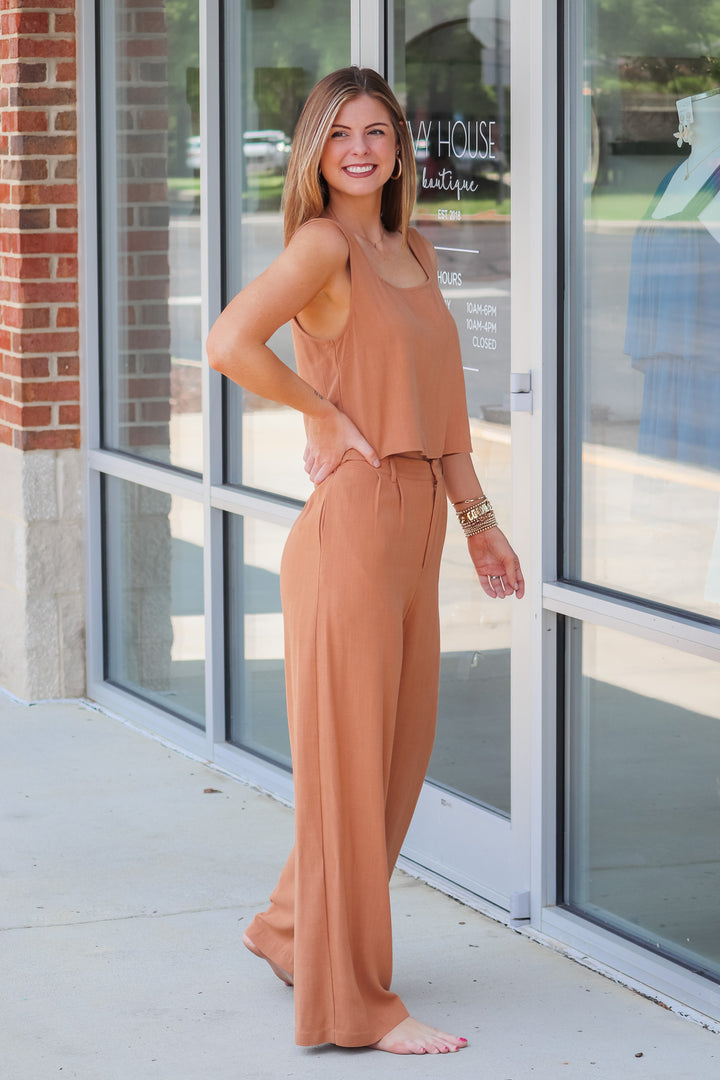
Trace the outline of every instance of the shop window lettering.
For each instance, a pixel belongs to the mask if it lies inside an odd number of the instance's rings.
[[[452,170],[448,168],[442,169],[437,176],[427,176],[427,170],[424,166],[422,172],[421,186],[423,190],[432,189],[449,192],[455,192],[458,201],[463,192],[473,193],[478,189],[478,184],[473,180],[456,178]]]
[[[432,145],[436,145],[439,157],[450,157],[461,159],[497,160],[495,152],[495,133],[496,121],[450,121],[438,121],[433,122],[420,121],[417,125],[417,135],[413,131],[412,123],[408,123],[416,155],[420,156]],[[433,127],[436,131],[433,139]]]
[[[416,155],[420,160],[435,151],[439,163],[449,158],[459,161],[475,160],[482,161],[495,161],[495,121],[485,121],[438,120],[434,122],[419,121],[415,133],[409,121],[410,131]],[[421,190],[454,193],[459,202],[463,193],[471,194],[477,191],[479,186],[475,179],[457,177],[451,167],[443,167],[438,170],[423,165],[421,180]]]

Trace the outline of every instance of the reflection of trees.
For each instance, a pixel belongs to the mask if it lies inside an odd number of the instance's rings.
[[[720,83],[720,59],[717,54],[720,43],[720,0],[629,0],[595,0],[588,30],[594,43],[591,83],[604,94],[636,92],[646,94],[663,94],[678,98],[708,89]],[[645,139],[653,136],[646,132]]]
[[[720,0],[628,0],[595,0],[598,54],[612,56],[625,55],[648,56],[698,56],[716,51],[720,35]]]
[[[587,6],[586,33],[591,45],[585,79],[592,91],[592,103],[599,127],[600,162],[597,181],[604,183],[611,173],[615,177],[617,159],[638,154],[664,154],[673,148],[669,137],[677,123],[676,100],[720,85],[720,0],[595,0]],[[638,183],[644,186],[646,181],[644,174],[638,173]],[[623,181],[625,185],[634,183],[629,172]]]
[[[455,116],[470,118],[494,118],[496,105],[496,89],[482,84],[482,64],[483,44],[469,31],[467,19],[460,19],[434,26],[407,43],[405,61],[406,67],[408,111],[424,117],[437,116],[446,119]]]
[[[432,136],[437,134],[436,120],[496,121],[498,163],[470,159],[462,162],[470,167],[474,178],[482,185],[483,175],[488,169],[502,173],[509,168],[509,87],[490,85],[483,82],[483,43],[470,31],[467,18],[439,22],[407,42],[405,54],[406,96],[406,113],[415,133],[419,121],[432,122]],[[438,147],[431,143],[427,151],[437,167],[446,166],[457,169],[457,162],[443,160]],[[497,197],[500,202],[504,193],[500,190]],[[494,174],[493,187],[499,182]]]
[[[245,62],[244,69],[244,129],[269,127],[280,129],[292,137],[303,104],[312,86],[324,75],[349,62],[349,25],[344,6],[331,4],[329,0],[277,0],[269,5],[261,0],[246,0],[244,15]]]
[[[199,0],[165,0],[165,13],[168,42],[167,58],[168,66],[168,102],[169,106],[168,129],[168,176],[188,176],[188,168],[186,164],[186,141],[189,136],[199,134]]]

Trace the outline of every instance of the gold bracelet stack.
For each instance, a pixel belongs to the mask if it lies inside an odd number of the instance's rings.
[[[496,526],[497,524],[491,503],[485,496],[480,500],[468,500],[471,505],[464,505],[462,509],[456,511],[459,522],[467,538]]]

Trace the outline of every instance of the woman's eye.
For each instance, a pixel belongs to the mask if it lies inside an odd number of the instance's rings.
[[[331,133],[331,138],[337,138],[344,137],[345,133],[346,132],[340,131],[336,131]]]

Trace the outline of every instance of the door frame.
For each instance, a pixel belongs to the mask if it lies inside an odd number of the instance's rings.
[[[559,192],[557,142],[558,90],[558,45],[555,1],[511,0],[511,132],[513,169],[511,255],[511,373],[531,373],[534,411],[512,414],[512,519],[509,531],[522,563],[526,580],[526,598],[513,609],[511,640],[511,812],[510,820],[429,782],[425,783],[400,865],[473,903],[493,906],[539,925],[541,909],[556,900],[557,816],[557,688],[555,679],[558,623],[554,613],[543,610],[543,582],[557,580],[557,396],[558,292],[557,229]],[[362,53],[363,64],[372,61]]]

